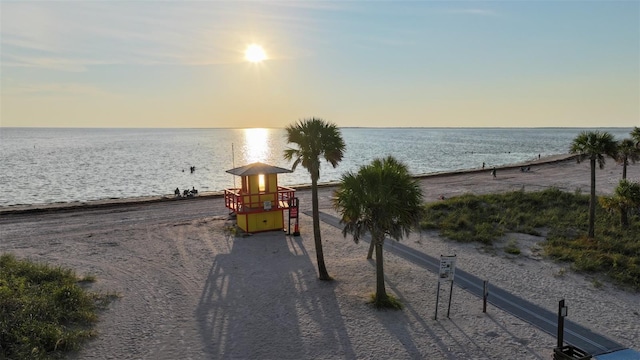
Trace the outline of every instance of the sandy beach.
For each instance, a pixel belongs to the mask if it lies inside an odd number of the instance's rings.
[[[483,314],[481,300],[457,287],[453,289],[450,319],[443,315],[434,320],[436,275],[392,254],[384,254],[387,291],[400,299],[406,307],[401,311],[379,311],[366,304],[375,287],[375,263],[366,259],[367,243],[355,244],[350,237],[344,238],[339,229],[321,223],[326,265],[335,281],[318,281],[311,218],[302,214],[299,238],[278,231],[237,237],[221,197],[203,196],[193,199],[169,201],[107,201],[70,205],[24,206],[0,209],[0,253],[10,252],[22,258],[73,268],[79,275],[92,274],[98,278],[92,290],[117,293],[121,296],[102,312],[97,326],[98,336],[70,358],[85,359],[511,359],[550,359],[557,339],[492,306]],[[539,244],[544,238],[510,233],[524,253],[518,256],[504,254],[499,245],[490,249],[477,244],[460,244],[442,239],[433,232],[422,232],[403,239],[402,243],[432,256],[457,254],[458,267],[555,313],[559,299],[567,300],[569,318],[630,348],[640,349],[640,294],[620,290],[607,282],[595,287],[593,277],[571,272],[568,264],[556,263],[542,257]],[[467,193],[490,193],[522,189],[530,191],[553,187],[568,191],[589,192],[589,165],[559,156],[530,163],[530,172],[521,172],[519,166],[499,168],[495,180],[487,169],[420,177],[426,202]],[[600,194],[611,193],[621,177],[622,167],[609,158],[605,168],[597,171],[597,189]],[[331,185],[320,189],[320,209],[331,214]],[[302,212],[311,210],[311,194],[307,188],[298,190]],[[640,164],[628,166],[628,179],[640,182]],[[441,288],[440,315],[445,313],[450,289]]]

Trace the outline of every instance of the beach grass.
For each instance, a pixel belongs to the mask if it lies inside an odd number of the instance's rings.
[[[382,301],[378,301],[375,293],[370,294],[370,299],[369,303],[373,305],[376,309],[381,309],[402,310],[404,306],[396,297],[390,294],[387,295],[387,299]]]
[[[97,311],[108,303],[113,296],[94,293],[84,289],[79,283],[95,282],[95,277],[89,275],[79,279],[71,269],[50,266],[17,259],[12,254],[2,254],[0,258],[0,359],[51,359],[62,358],[66,352],[77,350],[83,341],[96,335],[91,326],[98,320]]]
[[[519,255],[521,254],[521,250],[518,246],[517,241],[514,239],[510,239],[504,248],[504,251],[509,254],[515,255]]]
[[[571,193],[552,188],[537,192],[514,191],[500,194],[478,195],[468,194],[428,204],[422,224],[423,229],[437,229],[443,237],[462,242],[478,242],[490,245],[508,232],[515,232],[538,235],[545,233],[547,239],[544,245],[546,255],[553,259],[570,263],[573,270],[581,272],[606,275],[617,284],[640,291],[640,228],[640,216],[637,212],[631,215],[629,228],[624,229],[620,227],[619,214],[605,211],[598,203],[596,211],[596,231],[595,238],[591,239],[587,237],[589,196],[579,192]]]

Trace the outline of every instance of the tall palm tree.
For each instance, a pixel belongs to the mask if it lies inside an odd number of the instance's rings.
[[[631,136],[634,140],[638,149],[640,149],[640,127],[634,127],[630,134]]]
[[[601,197],[600,202],[603,207],[610,210],[616,210],[620,212],[620,217],[621,227],[626,228],[629,226],[628,214],[629,210],[640,206],[640,183],[632,182],[622,179],[614,191],[614,195],[610,197]]]
[[[592,132],[583,131],[573,141],[570,148],[570,152],[579,155],[577,159],[581,161],[586,158],[590,159],[591,178],[591,187],[589,211],[589,225],[588,236],[593,239],[595,235],[595,210],[597,198],[596,197],[596,161],[601,170],[605,164],[605,156],[609,156],[615,159],[617,156],[617,143],[609,132],[591,131]]]
[[[342,159],[345,151],[345,144],[338,127],[334,124],[318,118],[303,119],[286,127],[287,137],[287,142],[296,144],[298,148],[289,148],[284,151],[284,158],[289,161],[294,160],[292,171],[300,164],[307,169],[311,177],[313,229],[319,275],[319,280],[331,280],[325,265],[323,253],[320,229],[318,201],[318,182],[320,174],[320,158],[322,157],[335,168]]]
[[[335,207],[341,215],[341,221],[344,225],[342,235],[352,234],[356,243],[368,232],[371,236],[371,243],[375,244],[376,264],[376,292],[374,304],[379,307],[385,307],[392,306],[386,293],[384,280],[383,249],[384,242],[386,235],[398,241],[404,236],[409,234],[412,229],[418,226],[423,213],[422,200],[422,191],[417,180],[410,175],[407,166],[390,156],[383,159],[376,159],[369,165],[362,166],[357,173],[349,172],[343,175],[333,201]]]
[[[623,170],[622,179],[626,179],[627,171],[627,167],[630,162],[634,164],[640,160],[640,149],[636,145],[636,141],[629,139],[623,139],[618,145],[618,160],[623,164]]]

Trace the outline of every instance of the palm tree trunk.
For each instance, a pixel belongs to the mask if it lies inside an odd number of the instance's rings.
[[[378,239],[374,239],[372,235],[372,242],[375,242],[376,262],[376,295],[375,304],[385,304],[388,300],[388,296],[386,292],[385,285],[384,277],[383,254],[384,235]]]
[[[625,156],[623,160],[623,169],[622,178],[623,180],[626,179],[627,175],[627,166],[628,162],[627,160],[627,156]]]
[[[375,245],[375,240],[374,242],[372,238],[366,259],[372,259],[372,257]]]
[[[589,216],[589,223],[588,238],[595,238],[595,216],[596,194],[596,159],[593,155],[590,160],[591,174],[591,189],[590,193]]]
[[[332,280],[328,273],[324,260],[323,250],[322,245],[320,227],[319,211],[318,198],[318,176],[312,174],[312,206],[313,228],[315,247],[316,252],[319,276],[319,280]]]

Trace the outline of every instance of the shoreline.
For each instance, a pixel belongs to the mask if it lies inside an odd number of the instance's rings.
[[[446,297],[453,293],[451,317],[434,319],[438,274],[387,251],[384,256],[386,290],[406,305],[402,311],[375,311],[367,302],[375,287],[375,262],[364,259],[369,245],[343,236],[341,229],[321,222],[324,258],[333,282],[319,281],[312,223],[310,191],[300,191],[300,236],[293,237],[280,230],[243,236],[229,229],[235,224],[221,198],[205,197],[135,206],[110,203],[98,211],[85,208],[1,216],[2,238],[0,250],[21,258],[74,269],[77,274],[93,274],[97,280],[90,289],[121,295],[101,315],[96,327],[97,336],[69,359],[139,358],[144,359],[209,358],[312,359],[500,359],[539,360],[549,358],[556,343],[555,337],[490,304],[484,314],[481,299],[459,287],[441,289],[440,310],[446,309]],[[540,255],[542,237],[518,233],[508,234],[491,248],[474,243],[451,242],[440,237],[436,231],[420,231],[403,238],[400,243],[430,256],[457,255],[456,267],[554,313],[561,298],[567,301],[570,319],[631,349],[640,349],[640,306],[637,293],[627,292],[595,275],[573,272],[567,263],[554,262]],[[589,192],[590,170],[588,162],[566,161],[532,165],[531,172],[521,172],[517,166],[499,170],[494,178],[487,169],[420,179],[425,202],[436,202],[439,195],[482,194],[524,189],[528,191],[554,187],[567,191]],[[622,167],[608,160],[604,169],[597,171],[598,192],[610,193],[620,179]],[[319,188],[319,210],[336,214],[332,206],[333,187],[327,186]],[[523,252],[518,256],[504,252],[504,245],[513,240]],[[627,176],[635,181],[640,180],[640,163],[629,167]]]
[[[224,191],[199,192],[198,196],[191,198],[177,198],[172,194],[123,198],[111,198],[81,201],[28,204],[20,204],[0,206],[0,216],[7,214],[13,214],[36,213],[54,211],[68,211],[80,209],[89,209],[104,208],[120,206],[129,206],[162,202],[177,201],[194,201],[212,199],[223,197]],[[509,164],[495,167],[499,170],[507,170],[520,168],[522,166],[528,166],[559,163],[575,159],[578,155],[570,154],[557,154],[529,161],[513,164]],[[447,171],[414,175],[414,178],[421,180],[468,174],[475,174],[489,171],[489,167],[484,169],[477,168]],[[301,184],[297,185],[288,186],[298,191],[311,189],[311,184]],[[329,188],[337,186],[339,182],[327,182],[318,184],[319,188]]]

